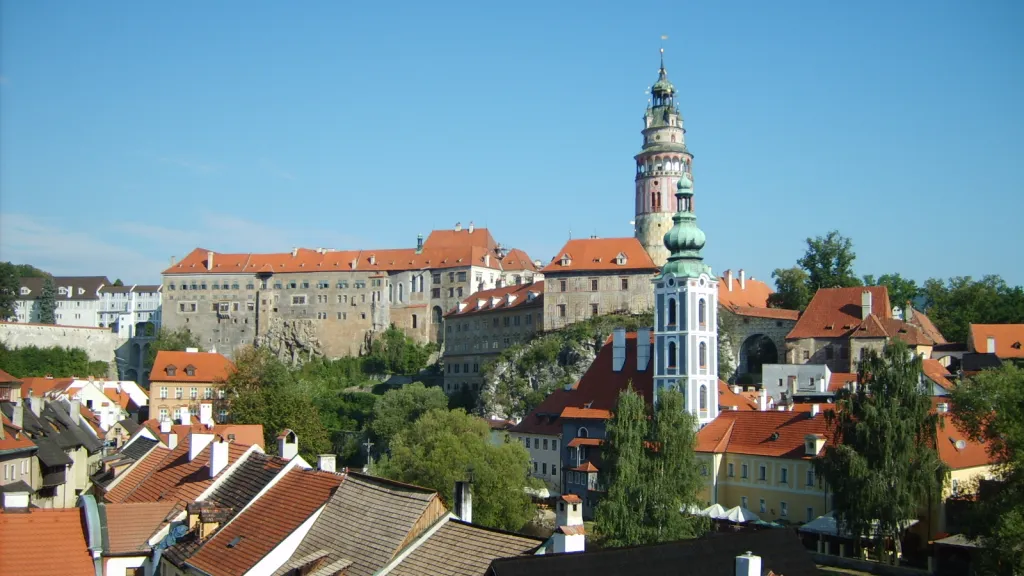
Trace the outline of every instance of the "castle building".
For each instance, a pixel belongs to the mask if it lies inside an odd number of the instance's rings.
[[[692,182],[685,173],[678,179],[676,188],[677,210],[672,218],[673,226],[664,236],[664,246],[671,253],[655,282],[654,401],[662,390],[678,388],[685,394],[685,407],[692,412],[702,427],[718,415],[718,358],[717,307],[718,281],[702,258],[701,250],[705,244],[705,233],[697,226],[693,208]]]
[[[643,147],[640,153],[636,155],[635,235],[657,266],[664,266],[670,254],[662,242],[662,237],[671,228],[675,209],[670,198],[674,187],[681,176],[686,173],[692,180],[691,167],[693,157],[687,149],[682,117],[675,99],[676,90],[667,77],[662,50],[662,59],[658,79],[651,89],[652,98],[644,114]]]

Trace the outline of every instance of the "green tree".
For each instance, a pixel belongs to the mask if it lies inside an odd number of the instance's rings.
[[[413,383],[397,389],[388,391],[375,404],[372,417],[367,424],[368,431],[376,444],[377,449],[383,451],[387,449],[391,442],[399,433],[408,428],[422,415],[433,409],[447,409],[449,399],[440,387],[426,387],[421,383]]]
[[[685,410],[682,393],[671,390],[662,392],[653,419],[649,420],[644,401],[630,386],[620,393],[615,413],[609,422],[602,450],[607,481],[607,493],[597,506],[597,523],[604,544],[613,547],[641,545],[701,536],[707,529],[706,519],[680,512],[698,504],[697,494],[701,484],[694,450],[696,424],[691,413]]]
[[[27,264],[13,265],[15,275],[19,278],[43,278],[52,277],[52,274]]]
[[[38,317],[40,324],[56,324],[56,309],[57,305],[56,298],[56,288],[52,278],[48,277],[44,279],[40,296],[37,300],[36,305],[39,308]]]
[[[521,444],[514,442],[495,445],[490,442],[490,429],[486,422],[461,410],[434,409],[424,414],[392,439],[390,456],[383,458],[375,467],[377,475],[433,489],[450,507],[455,482],[471,479],[474,494],[473,521],[482,525],[505,530],[519,530],[534,517],[535,509],[524,489],[536,486],[537,482],[526,475],[530,456]]]
[[[774,270],[772,274],[776,285],[776,291],[769,296],[768,303],[769,307],[793,310],[803,310],[811,300],[812,292],[808,285],[809,279],[808,273],[798,267],[785,269],[779,268]]]
[[[120,278],[116,278],[112,285],[115,286],[122,286],[124,285],[122,280]]]
[[[718,374],[721,379],[730,381],[736,369],[736,360],[733,348],[738,338],[738,324],[737,317],[723,306],[719,306],[717,318],[718,328]]]
[[[945,282],[936,278],[926,281],[922,291],[925,302],[924,310],[946,338],[954,342],[967,342],[970,323],[1024,323],[1024,290],[1020,286],[1010,287],[999,275],[988,275],[979,280],[975,280],[971,277],[954,277]]]
[[[0,365],[5,371],[18,378],[51,376],[56,377],[80,377],[93,376],[106,378],[110,373],[110,364],[100,361],[90,361],[88,354],[83,349],[56,347],[42,348],[31,346],[13,349],[0,342]]]
[[[886,286],[891,304],[905,310],[907,306],[907,302],[913,302],[921,293],[922,289],[918,286],[914,280],[904,278],[899,273],[885,274],[876,279],[873,275],[865,275],[862,282],[866,286]]]
[[[982,565],[976,567],[979,574],[1003,575],[1024,574],[1024,502],[1024,369],[1008,363],[999,369],[987,370],[961,383],[952,393],[952,411],[956,422],[971,438],[986,443],[990,454],[996,462],[994,486],[979,490],[966,521],[965,532],[968,537],[980,540],[986,552],[976,556]]]
[[[186,328],[171,330],[161,327],[157,333],[156,338],[151,344],[147,352],[146,366],[152,367],[158,351],[184,351],[188,348],[199,348],[200,344],[199,339]]]
[[[417,374],[426,367],[433,348],[428,344],[419,345],[399,328],[391,326],[379,337],[373,340],[370,345],[370,350],[364,362],[364,369],[376,374],[392,374],[413,375]]]
[[[7,320],[15,316],[15,303],[19,296],[20,280],[15,266],[8,262],[2,262],[0,265],[0,320]]]
[[[837,231],[833,230],[822,236],[807,239],[808,248],[804,256],[796,262],[808,275],[807,286],[811,294],[822,288],[845,287],[860,286],[860,281],[853,271],[853,262],[856,256],[853,250],[852,240],[843,236]]]
[[[921,358],[911,354],[904,343],[895,341],[884,349],[881,356],[872,352],[861,362],[856,392],[844,389],[837,392],[837,410],[824,413],[833,441],[814,462],[815,470],[832,490],[835,515],[840,528],[851,534],[868,535],[877,529],[877,544],[880,557],[891,541],[900,553],[900,536],[908,520],[915,519],[921,506],[939,496],[945,471],[936,451],[938,417],[930,412],[931,400],[918,385],[921,372]]]

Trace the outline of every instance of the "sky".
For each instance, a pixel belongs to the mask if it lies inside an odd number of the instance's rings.
[[[413,247],[418,234],[469,222],[488,227],[499,241],[547,262],[570,236],[632,236],[635,166],[647,89],[656,79],[661,46],[687,128],[699,225],[708,234],[704,257],[716,272],[741,269],[766,281],[775,268],[792,266],[806,248],[806,239],[836,229],[854,241],[857,274],[901,273],[920,282],[931,277],[1001,275],[1012,284],[1024,284],[1021,165],[1024,143],[1024,2],[922,0],[843,2],[732,0],[709,2],[369,2],[236,0],[156,2],[72,2],[0,0],[0,260],[30,263],[59,275],[105,275],[132,283],[156,282],[171,260],[199,247],[220,252],[285,252],[296,246],[345,249]]]

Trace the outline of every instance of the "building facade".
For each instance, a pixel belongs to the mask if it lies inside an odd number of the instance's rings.
[[[676,209],[671,199],[677,181],[684,174],[692,176],[691,169],[693,157],[687,149],[682,115],[675,100],[676,90],[667,77],[662,50],[662,58],[658,79],[651,88],[651,99],[644,114],[643,147],[640,153],[635,156],[636,165],[635,188],[635,235],[657,266],[664,265],[670,253],[663,244],[662,237],[673,225],[672,216]]]
[[[59,325],[83,327],[100,327],[101,312],[103,308],[101,300],[101,289],[111,284],[108,278],[101,276],[92,277],[53,277],[55,292],[55,324]],[[19,296],[15,303],[15,321],[19,323],[40,323],[40,308],[37,302],[42,295],[45,279],[40,277],[29,277],[20,279]]]
[[[555,330],[598,316],[615,313],[624,314],[637,314],[650,312],[653,306],[653,294],[650,287],[650,280],[659,270],[636,238],[588,238],[568,241],[556,256],[542,271],[545,283],[544,316],[544,331]]]
[[[444,360],[444,390],[450,394],[465,389],[477,392],[483,383],[483,373],[485,366],[510,346],[527,342],[543,325],[543,308],[544,282],[537,282],[530,284],[520,284],[476,292],[449,311],[445,317]]]
[[[223,392],[219,387],[235,369],[234,365],[227,357],[215,352],[200,352],[193,348],[184,351],[158,351],[154,361],[149,392],[150,417],[164,422],[178,419],[183,410],[193,416],[200,416],[201,404],[213,405],[214,401],[223,399]],[[228,414],[222,407],[216,416],[218,422],[225,422]]]

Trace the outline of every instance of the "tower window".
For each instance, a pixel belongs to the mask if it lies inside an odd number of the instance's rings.
[[[699,300],[698,318],[701,329],[702,328],[706,327],[706,313],[707,315],[706,306],[706,302],[703,298]]]
[[[668,306],[667,323],[670,326],[674,326],[676,323],[677,309],[676,305],[676,301],[674,298],[670,298],[668,302]]]
[[[701,411],[706,411],[708,402],[707,401],[707,386],[701,384],[699,394],[699,406]]]
[[[675,368],[677,364],[677,346],[675,342],[670,342],[668,346],[668,368]]]
[[[699,346],[699,366],[703,369],[707,367],[707,345],[705,342],[701,342]]]

